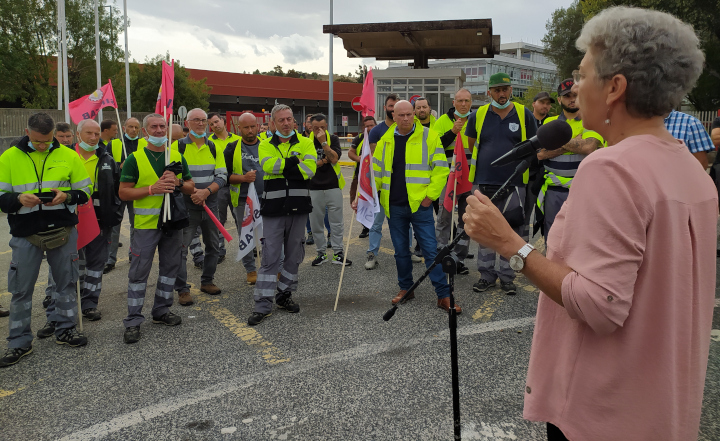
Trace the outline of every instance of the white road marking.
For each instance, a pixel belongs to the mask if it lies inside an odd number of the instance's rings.
[[[222,428],[221,430],[221,434],[231,434],[237,431],[237,428],[235,427],[229,427],[225,428]]]
[[[178,410],[227,395],[260,384],[265,384],[273,378],[285,375],[295,375],[310,371],[317,371],[326,365],[342,363],[395,350],[399,347],[409,347],[440,340],[445,340],[449,331],[434,334],[430,333],[425,336],[406,340],[399,343],[395,340],[360,345],[349,349],[321,356],[313,359],[283,364],[271,369],[266,369],[261,372],[242,376],[202,389],[197,390],[183,396],[173,397],[137,410],[123,414],[109,420],[75,432],[63,437],[60,441],[99,439],[119,431],[174,412]],[[535,317],[520,318],[473,325],[459,328],[458,334],[464,336],[474,335],[506,329],[529,327],[534,323]],[[241,421],[248,424],[252,419]]]

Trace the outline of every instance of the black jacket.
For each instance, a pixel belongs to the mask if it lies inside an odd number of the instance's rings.
[[[95,153],[98,158],[96,169],[96,176],[94,190],[92,197],[95,211],[99,226],[103,230],[120,224],[122,220],[121,201],[118,194],[119,189],[120,175],[119,167],[110,153],[104,147],[98,147]]]
[[[286,158],[285,168],[283,172],[284,179],[280,178],[269,179],[264,181],[264,191],[260,201],[261,205],[261,214],[264,216],[281,216],[311,213],[313,208],[308,187],[309,181],[305,179],[299,169],[298,165],[301,159],[299,155],[291,155]],[[280,191],[285,193],[285,197],[268,199],[266,196],[269,192],[275,192]],[[280,143],[279,137],[275,134],[268,142],[276,148]],[[289,140],[291,147],[300,142],[296,132]]]
[[[0,194],[0,210],[8,214],[8,220],[11,235],[17,237],[25,237],[56,228],[76,225],[78,221],[77,213],[68,209],[62,210],[44,210],[41,204],[38,211],[20,215],[16,212],[23,207],[18,198],[19,192],[8,192]],[[73,203],[84,204],[89,200],[87,194],[81,190],[70,190],[65,193],[70,194]],[[18,141],[14,147],[29,155],[33,151],[28,145],[29,138],[25,136]],[[66,148],[53,138],[53,143],[49,148],[49,152],[46,163],[56,149]]]

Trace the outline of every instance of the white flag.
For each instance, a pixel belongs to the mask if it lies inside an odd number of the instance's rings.
[[[363,138],[363,147],[360,159],[360,167],[358,177],[357,220],[367,228],[371,228],[374,222],[375,216],[381,209],[377,194],[373,165],[373,159],[368,140],[368,132],[366,128]]]
[[[252,250],[254,249],[257,242],[263,237],[262,222],[262,218],[260,214],[260,205],[254,183],[250,183],[246,200],[245,211],[241,226],[241,230],[239,233],[239,244],[238,255],[236,260],[239,261]]]

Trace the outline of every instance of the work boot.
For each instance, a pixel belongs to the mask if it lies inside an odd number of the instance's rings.
[[[210,284],[202,284],[201,287],[201,291],[210,295],[218,295],[222,292],[220,288],[218,287],[213,283],[208,283]]]
[[[38,330],[36,334],[38,338],[43,339],[51,336],[54,335],[55,331],[55,322],[48,321],[40,330]]]
[[[179,303],[182,306],[189,306],[194,304],[193,298],[191,296],[189,292],[185,291],[186,292],[182,292],[178,293],[178,297]]]
[[[250,285],[255,285],[257,281],[257,271],[247,272],[247,284]]]
[[[106,264],[106,265],[103,271],[103,274],[107,274],[110,272],[115,268],[115,264]]]
[[[458,262],[456,270],[458,275],[468,275],[469,273],[469,268],[462,262]]]
[[[368,252],[367,255],[367,260],[365,264],[365,269],[368,270],[372,270],[379,266],[379,264],[374,253],[372,252]]]
[[[156,324],[163,324],[169,326],[174,326],[178,325],[182,323],[181,317],[169,311],[163,315],[159,317],[153,317],[152,322]]]
[[[369,235],[369,230],[367,227],[363,227],[363,228],[360,234],[359,233],[359,238],[367,238]]]
[[[101,312],[96,309],[97,308],[87,308],[89,309],[82,310],[82,315],[90,321],[96,321],[101,319],[102,317]]]
[[[124,343],[129,344],[135,343],[139,341],[141,336],[140,330],[140,326],[133,326],[131,327],[127,327],[124,333]]]
[[[284,297],[277,300],[276,303],[279,308],[284,309],[291,313],[296,313],[300,311],[299,305],[294,302],[291,297],[291,292],[286,292]]]
[[[221,255],[223,256],[219,256],[217,263],[218,264],[220,264],[225,261],[226,257],[226,255]]]
[[[262,313],[257,312],[253,312],[249,318],[247,322],[249,326],[254,326],[265,320],[263,319],[271,315],[271,313],[264,314]]]
[[[495,287],[496,285],[494,281],[492,283],[487,281],[481,278],[478,282],[473,285],[473,291],[476,292],[483,292],[487,290],[492,287]]]
[[[50,296],[46,296],[44,299],[42,304],[44,309],[47,309],[50,304],[52,300],[52,297]]]
[[[9,310],[5,308],[3,308],[0,304],[0,317],[5,317],[9,316]]]
[[[391,301],[392,304],[395,305],[399,303],[402,304],[406,302],[415,298],[415,296],[414,292],[412,293],[403,300],[403,296],[406,294],[407,290],[400,290],[399,292]]]
[[[512,281],[508,282],[502,282],[501,280],[501,288],[505,293],[507,295],[515,295],[516,293],[516,287]]]
[[[437,300],[437,307],[446,311],[447,312],[449,312],[450,304],[450,299],[451,298],[447,297],[446,298],[440,299]],[[460,306],[459,306],[456,301],[454,306],[456,313],[457,314],[461,314],[462,310]]]
[[[56,336],[56,343],[61,345],[66,344],[72,347],[76,347],[83,346],[87,344],[87,338],[83,334],[79,333],[75,327],[73,327],[63,331],[60,336]]]
[[[305,242],[306,245],[312,245],[315,243],[314,240],[312,233],[313,232],[308,232],[307,238]],[[263,318],[259,319],[262,320],[262,319]]]
[[[16,363],[23,357],[32,353],[32,346],[24,348],[8,348],[2,358],[0,358],[0,368],[7,367]]]

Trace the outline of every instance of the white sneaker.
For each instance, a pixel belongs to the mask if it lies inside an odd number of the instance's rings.
[[[368,251],[367,256],[367,260],[365,264],[365,269],[368,270],[372,270],[376,268],[379,264],[374,253]]]
[[[418,263],[423,261],[423,258],[419,256],[418,256],[411,252],[411,259],[413,263]]]

